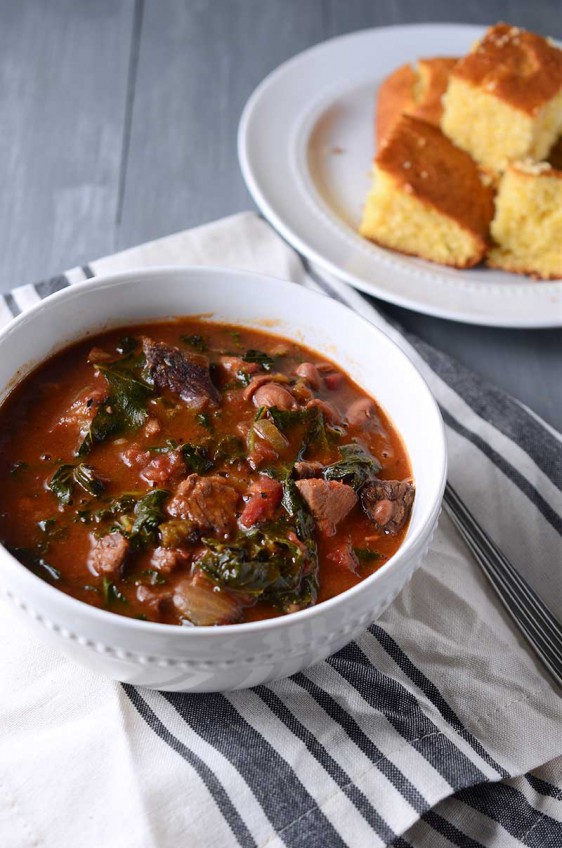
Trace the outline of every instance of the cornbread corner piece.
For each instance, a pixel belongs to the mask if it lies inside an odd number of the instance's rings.
[[[482,165],[494,172],[503,172],[510,161],[526,159],[544,160],[562,129],[562,51],[545,38],[518,28],[500,23],[489,29],[468,55],[458,62],[451,74],[449,85],[443,100],[444,109],[441,124],[443,132]]]
[[[539,279],[562,279],[562,171],[554,169],[547,163],[522,162],[511,165],[501,179],[496,200],[496,211],[491,230],[494,243],[487,258],[488,265],[508,271],[527,274]]]
[[[451,71],[458,61],[456,57],[432,57],[418,60],[415,66],[408,64],[401,66],[383,80],[377,92],[375,136],[378,150],[392,131],[402,114],[408,114],[439,126],[442,114],[442,98],[447,88]]]
[[[411,116],[404,115],[375,159],[373,187],[367,199],[359,231],[361,235],[382,246],[443,264],[464,268],[477,264],[483,257],[488,246],[489,227],[493,214],[493,190],[483,183],[478,168],[469,155],[459,149],[434,126]]]

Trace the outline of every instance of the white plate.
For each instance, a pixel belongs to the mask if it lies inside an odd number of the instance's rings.
[[[239,127],[238,148],[243,176],[254,199],[267,218],[293,246],[319,268],[376,297],[435,316],[483,325],[521,327],[557,326],[562,324],[562,282],[537,282],[523,277],[485,268],[460,271],[382,249],[357,235],[363,204],[370,185],[370,169],[374,147],[374,105],[376,88],[385,76],[402,63],[433,55],[462,55],[483,32],[483,28],[463,25],[428,24],[371,29],[333,39],[306,51],[281,65],[260,84],[246,104]]]

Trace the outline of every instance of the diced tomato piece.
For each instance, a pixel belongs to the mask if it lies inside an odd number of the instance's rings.
[[[358,572],[359,565],[359,561],[352,547],[351,540],[347,538],[335,546],[330,553],[327,554],[327,558],[334,562],[339,566],[355,574]]]
[[[271,520],[278,506],[280,505],[283,493],[283,489],[280,483],[265,475],[261,475],[260,478],[252,483],[248,490],[249,498],[240,517],[240,524],[244,527],[248,528],[264,521]]]

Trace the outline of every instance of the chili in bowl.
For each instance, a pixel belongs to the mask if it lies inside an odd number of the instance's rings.
[[[97,279],[49,298],[12,324],[0,337],[0,541],[0,588],[42,631],[79,660],[118,679],[162,689],[205,691],[249,686],[295,672],[341,647],[387,606],[416,567],[428,545],[440,507],[446,464],[441,418],[426,385],[402,352],[379,331],[339,304],[294,285],[224,269],[181,268],[152,270]]]

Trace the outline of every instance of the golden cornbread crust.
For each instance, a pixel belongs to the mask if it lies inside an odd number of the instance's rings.
[[[442,97],[447,88],[451,72],[458,60],[451,57],[434,57],[418,60],[416,67],[406,63],[384,79],[378,90],[376,106],[376,144],[378,151],[392,131],[402,114],[408,114],[439,126],[443,110]]]
[[[412,116],[403,115],[385,145],[376,157],[375,162],[378,167],[393,176],[397,184],[405,191],[454,221],[462,228],[470,232],[480,240],[484,251],[488,242],[488,233],[494,210],[492,189],[483,184],[478,167],[469,155],[455,146],[437,127]]]
[[[466,82],[475,87],[481,88],[513,107],[532,116],[543,106],[558,94],[562,86],[562,51],[541,36],[504,23],[499,23],[490,28],[469,54],[458,62],[452,72],[453,76]]]
[[[412,65],[406,64],[399,67],[383,81],[378,90],[376,104],[376,119],[375,134],[377,151],[381,148],[385,140],[390,134],[403,112],[408,111],[414,107],[413,91],[417,77]]]

